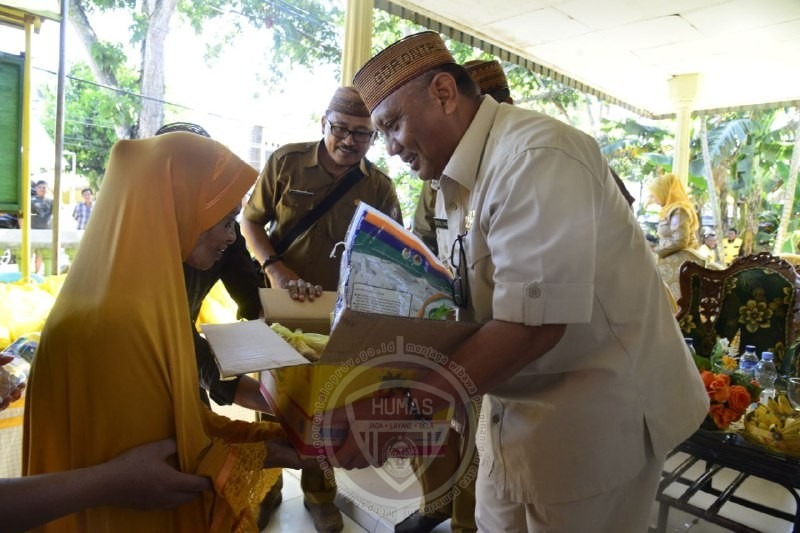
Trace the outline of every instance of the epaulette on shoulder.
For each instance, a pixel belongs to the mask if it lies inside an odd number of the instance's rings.
[[[307,152],[310,146],[317,147],[318,141],[312,142],[305,142],[284,144],[275,150],[272,155],[275,157],[280,158],[292,153],[300,153]]]
[[[372,162],[365,158],[364,160],[366,168],[371,172],[381,176],[391,182],[392,182],[391,178],[384,171],[378,167]]]

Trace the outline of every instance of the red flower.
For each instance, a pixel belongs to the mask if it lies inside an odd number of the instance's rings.
[[[732,409],[743,413],[751,403],[751,398],[749,393],[745,387],[738,385],[730,386],[730,391],[728,399],[728,403]]]
[[[718,428],[725,429],[730,423],[740,419],[752,401],[750,393],[744,386],[736,384],[731,385],[731,377],[727,374],[716,374],[709,371],[701,370],[701,377],[711,402],[709,413],[710,417]]]

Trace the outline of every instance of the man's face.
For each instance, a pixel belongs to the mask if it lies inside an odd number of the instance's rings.
[[[728,230],[727,235],[728,240],[731,241],[735,240],[736,236],[737,238],[737,234],[736,232],[732,230]]]
[[[358,164],[365,156],[374,141],[374,130],[371,118],[348,115],[333,111],[328,111],[326,115],[322,120],[325,147],[331,158],[338,165],[350,167]],[[359,140],[355,139],[353,133],[357,136],[365,138]]]
[[[448,123],[449,113],[445,112],[445,107],[432,88],[433,81],[426,85],[420,85],[419,80],[414,80],[397,90],[380,103],[371,113],[377,128],[385,137],[387,152],[391,155],[397,155],[423,180],[437,179],[441,176],[460,139],[461,132],[456,132]]]
[[[716,236],[709,236],[707,237],[706,238],[706,243],[708,247],[713,249],[716,248],[717,244],[717,240]]]
[[[92,201],[92,195],[91,191],[84,191],[82,194],[83,199],[85,204],[89,205]]]
[[[35,186],[36,194],[36,195],[41,198],[45,197],[46,193],[47,186],[44,184],[39,184]]]

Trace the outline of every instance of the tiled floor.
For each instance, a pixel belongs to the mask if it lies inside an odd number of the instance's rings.
[[[343,512],[345,524],[344,533],[368,532],[381,533],[392,533],[395,524],[414,511],[419,495],[419,486],[413,482],[401,492],[402,499],[388,499],[380,497],[381,485],[385,485],[385,476],[372,469],[337,474],[339,489],[337,504]],[[299,479],[299,471],[284,470],[283,502],[277,509],[264,533],[314,533],[313,523],[309,514],[303,506],[303,499]],[[775,506],[791,514],[795,514],[795,500],[785,488],[756,478],[750,477],[742,485],[737,493],[751,500]],[[746,524],[755,530],[765,533],[790,533],[793,527],[787,522],[761,514],[734,504],[726,504],[721,511],[723,515]],[[667,533],[721,533],[729,530],[698,519],[686,513],[673,509],[669,513]],[[251,419],[249,412],[234,407],[217,409],[221,413],[234,418]],[[712,501],[710,496],[700,493],[692,499],[692,503],[698,502],[707,505]],[[445,533],[451,531],[447,522],[434,529],[435,533]],[[698,464],[688,471],[687,475],[696,476],[702,472],[702,467]],[[683,459],[679,454],[667,461],[667,468]],[[651,525],[656,525],[658,508],[654,503]],[[724,471],[717,475],[733,477],[734,473]],[[668,489],[667,494],[678,496]]]

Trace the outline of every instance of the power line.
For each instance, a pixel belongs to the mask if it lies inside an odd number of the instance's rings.
[[[184,109],[184,110],[203,113],[210,116],[232,121],[237,122],[248,123],[240,119],[213,112],[187,106],[182,104],[144,95],[116,87],[109,86],[101,83],[84,79],[69,75],[66,78],[76,82],[90,85],[117,93],[155,102]],[[32,67],[38,70],[53,75],[58,75],[54,71],[40,67]]]

